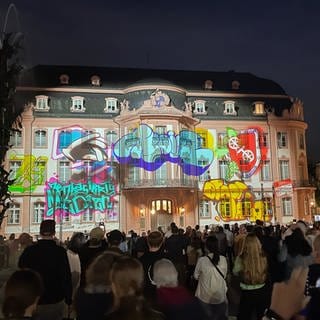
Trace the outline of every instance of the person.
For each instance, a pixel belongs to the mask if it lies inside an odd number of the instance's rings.
[[[18,270],[13,273],[7,281],[5,285],[4,292],[4,299],[2,305],[2,312],[6,319],[32,319],[33,314],[36,309],[39,299],[42,294],[43,290],[43,285],[42,280],[40,276],[37,272],[30,270]]]
[[[203,310],[199,302],[185,287],[178,284],[178,273],[173,263],[167,259],[161,259],[156,261],[153,267],[153,280],[157,288],[157,303],[159,310],[163,312],[167,320],[177,319],[177,314],[179,319],[189,320],[193,320],[197,318],[204,319],[205,315]]]
[[[0,269],[5,268],[7,268],[9,265],[9,247],[6,245],[4,237],[1,234],[0,237]]]
[[[240,283],[241,293],[239,309],[238,320],[245,320],[249,319],[253,316],[257,319],[261,319],[267,306],[269,305],[269,298],[266,284],[267,280],[267,269],[268,271],[267,259],[262,249],[261,243],[258,238],[254,233],[249,233],[246,237],[243,244],[242,249],[239,255],[235,260],[233,269],[233,273],[240,277]]]
[[[226,256],[227,252],[227,248],[228,244],[227,243],[227,239],[226,235],[222,226],[218,226],[216,231],[215,234],[215,235],[218,240],[219,247],[219,251],[220,255]]]
[[[240,253],[241,252],[244,240],[247,234],[247,232],[245,224],[241,224],[239,228],[239,232],[238,233],[234,238],[234,256],[237,257]]]
[[[77,320],[96,319],[103,319],[104,315],[111,310],[113,303],[113,296],[111,288],[110,276],[110,272],[112,265],[120,255],[119,253],[111,251],[104,251],[101,255],[97,256],[89,266],[87,270],[86,281],[86,285],[78,290],[75,296],[74,304]]]
[[[144,274],[142,264],[135,258],[123,255],[116,259],[112,266],[110,277],[112,290],[114,298],[113,306],[113,310],[106,315],[104,319],[109,320],[163,320],[164,318],[163,314],[149,307],[146,302],[142,294],[143,290]]]
[[[148,248],[147,241],[147,236],[146,232],[142,232],[141,236],[139,237],[138,238],[136,242],[136,254],[137,258],[140,258],[146,251],[147,253]]]
[[[43,320],[57,320],[63,318],[65,309],[65,303],[70,307],[72,300],[72,285],[70,268],[66,250],[62,247],[57,245],[55,239],[55,220],[43,220],[40,225],[40,235],[41,239],[35,244],[26,248],[20,257],[18,264],[19,268],[29,268],[38,272],[42,277],[44,285],[44,291],[39,300],[39,303],[37,307],[35,318]]]
[[[107,235],[108,248],[106,249],[109,251],[118,252],[116,253],[122,254],[123,252],[120,248],[121,243],[123,240],[123,236],[121,232],[119,230],[115,229],[115,230],[110,231]]]
[[[199,258],[194,273],[194,277],[198,282],[195,295],[201,303],[209,319],[221,320],[226,319],[227,311],[227,299],[226,295],[227,291],[227,287],[225,279],[227,274],[228,267],[226,257],[220,255],[218,239],[211,234],[206,240],[205,244],[208,255]]]
[[[225,224],[224,227],[224,233],[226,234],[227,246],[226,252],[228,259],[230,267],[230,269],[232,269],[233,261],[233,252],[234,236],[230,229],[230,225],[229,224]]]
[[[153,276],[153,266],[155,262],[163,258],[164,258],[163,247],[163,235],[158,231],[152,231],[147,237],[147,242],[149,249],[146,253],[139,258],[139,259],[143,266],[144,272],[145,283],[144,290],[144,295],[153,306],[155,304],[156,296],[156,287],[152,280]]]
[[[104,231],[103,229],[99,227],[95,227],[90,231],[89,240],[83,245],[82,246],[79,251],[79,255],[81,266],[81,279],[80,284],[81,286],[85,285],[85,281],[86,271],[91,262],[95,259],[95,257],[105,251],[107,247],[106,243],[104,239]]]

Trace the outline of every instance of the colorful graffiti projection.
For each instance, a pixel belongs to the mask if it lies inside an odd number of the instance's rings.
[[[223,221],[239,221],[243,220],[254,221],[258,219],[265,221],[270,221],[272,217],[271,211],[271,203],[263,199],[256,200],[254,195],[246,184],[241,181],[234,181],[226,183],[221,179],[213,179],[205,182],[203,189],[203,195],[205,199],[210,200],[216,203],[216,210]]]
[[[120,138],[114,145],[113,152],[120,164],[124,164],[129,163],[137,167],[141,167],[148,171],[153,171],[159,169],[166,161],[171,162],[179,165],[185,174],[197,176],[202,175],[210,166],[214,158],[213,151],[207,148],[203,148],[199,142],[201,138],[195,131],[183,130],[177,135],[172,131],[162,134],[153,131],[152,128],[145,124],[141,124],[130,133]],[[203,158],[205,165],[199,165],[198,160]]]

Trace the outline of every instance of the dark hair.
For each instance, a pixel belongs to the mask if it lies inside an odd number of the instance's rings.
[[[86,237],[85,237],[84,233],[80,232],[77,232],[73,234],[67,246],[69,250],[73,251],[75,253],[79,253],[79,251],[82,246],[86,241]]]
[[[22,269],[14,272],[10,277],[7,282],[5,286],[4,295],[4,299],[2,307],[2,312],[6,318],[18,318],[23,317],[27,308],[33,304],[34,304],[37,298],[40,297],[43,291],[43,284],[40,275],[34,271],[26,269]]]
[[[147,242],[150,247],[157,248],[161,246],[163,242],[163,236],[161,232],[157,231],[152,231],[147,237]]]
[[[43,220],[40,225],[40,235],[45,236],[51,236],[55,234],[55,226],[56,224],[54,220],[50,219],[46,220]]]
[[[215,265],[217,265],[219,262],[220,258],[219,249],[219,245],[218,240],[215,235],[212,235],[208,236],[205,243],[207,250],[211,253],[213,253],[213,258],[212,260]]]
[[[287,247],[288,253],[289,254],[294,257],[298,255],[307,256],[311,254],[312,250],[312,249],[308,242],[305,238],[300,228],[297,228],[293,230],[291,235],[285,238],[285,242]]]

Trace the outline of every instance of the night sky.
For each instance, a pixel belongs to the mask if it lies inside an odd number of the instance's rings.
[[[320,161],[320,147],[319,139],[320,109],[319,105],[320,93],[320,0],[309,0],[231,1],[225,0],[197,1],[163,0],[157,1],[59,0],[50,1],[40,0],[16,0],[15,4],[19,14],[20,29],[25,35],[24,64],[28,67],[39,64],[86,65],[172,69],[249,72],[278,82],[290,96],[300,98],[305,104],[305,119],[309,126],[307,133],[308,153],[309,160]],[[0,21],[3,26],[4,16],[10,1],[0,0]],[[14,19],[10,20],[9,31],[14,28]]]

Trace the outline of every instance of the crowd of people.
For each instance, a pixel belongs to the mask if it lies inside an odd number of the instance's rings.
[[[28,234],[23,234],[16,240],[13,234],[6,244],[3,239],[4,251],[3,265],[15,265],[17,269],[5,284],[2,311],[5,319],[116,319],[120,320],[187,319],[227,319],[231,309],[235,309],[239,320],[262,319],[320,319],[320,231],[317,225],[311,227],[301,220],[286,227],[266,225],[260,220],[256,224],[213,226],[180,228],[173,221],[165,232],[161,228],[138,235],[132,229],[128,235],[116,229],[106,233],[101,227],[92,228],[88,238],[84,233],[76,233],[64,243],[55,238],[55,220],[44,220],[40,226],[40,238],[35,243]]]

